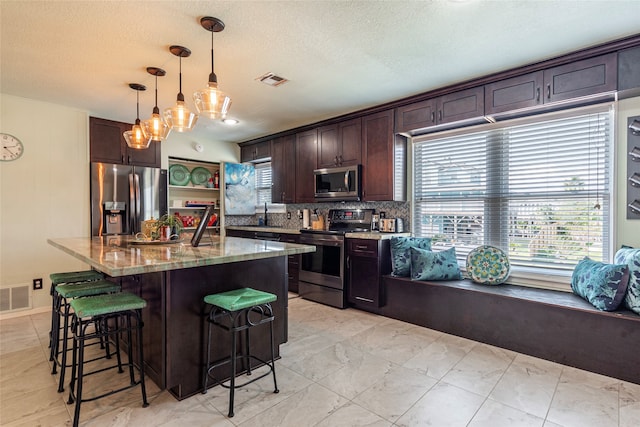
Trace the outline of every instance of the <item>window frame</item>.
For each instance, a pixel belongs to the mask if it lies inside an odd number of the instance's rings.
[[[416,216],[419,210],[418,199],[416,195],[416,187],[419,180],[417,173],[417,166],[418,157],[415,153],[419,144],[433,140],[487,132],[487,135],[498,132],[502,129],[528,124],[533,124],[553,120],[599,113],[608,115],[608,137],[606,141],[608,152],[608,163],[605,163],[605,179],[608,183],[607,192],[603,203],[607,203],[606,222],[602,231],[602,235],[607,237],[606,246],[603,250],[603,262],[610,262],[615,244],[614,224],[616,216],[616,207],[614,203],[616,171],[614,167],[616,162],[616,110],[614,101],[590,106],[567,109],[497,122],[450,130],[424,135],[419,135],[411,138],[410,189],[412,204],[411,214],[412,234],[416,236],[421,236],[420,230],[421,222]],[[571,292],[570,283],[571,271],[536,266],[532,267],[516,265],[512,264],[511,273],[507,283],[533,287],[537,287]],[[492,244],[496,246],[505,246],[487,242],[487,231],[483,229],[482,244]],[[498,240],[506,237],[508,246],[510,236],[508,232],[508,226],[506,235],[498,236]],[[461,268],[464,272],[466,260],[459,257]],[[483,213],[483,222],[490,222],[484,218],[487,214],[486,209]],[[507,204],[514,199],[506,198]],[[487,196],[482,203],[486,205]],[[489,228],[486,224],[482,224],[484,228]],[[439,200],[446,202],[446,197]],[[485,175],[487,170],[485,162]]]

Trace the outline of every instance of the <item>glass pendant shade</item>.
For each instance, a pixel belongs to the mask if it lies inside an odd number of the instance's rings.
[[[143,129],[146,135],[149,137],[151,141],[160,142],[166,139],[171,131],[171,127],[166,124],[160,114],[160,111],[158,107],[158,85],[157,81],[158,77],[166,76],[166,72],[162,69],[157,67],[147,67],[147,72],[155,77],[155,104],[150,118],[142,122]]]
[[[164,110],[164,119],[167,125],[173,130],[180,132],[186,132],[191,131],[197,122],[198,116],[190,111],[183,100],[178,99],[174,106]]]
[[[194,93],[193,98],[197,109],[200,115],[203,115],[211,119],[224,119],[228,112],[231,104],[231,100],[225,93],[218,89],[217,83],[210,81],[207,87]]]
[[[171,130],[171,127],[165,123],[159,113],[159,109],[155,106],[151,118],[142,122],[142,126],[145,134],[149,136],[151,141],[159,142],[165,140],[168,136]]]
[[[211,33],[211,73],[210,73],[207,87],[194,93],[193,97],[198,113],[212,119],[224,119],[228,113],[231,103],[231,99],[223,92],[218,87],[217,77],[214,71],[214,60],[213,37],[213,33],[222,31],[224,28],[224,24],[220,19],[212,17],[203,17],[200,22],[203,28]]]
[[[130,131],[123,132],[123,136],[129,148],[138,149],[145,149],[149,147],[151,139],[145,134],[143,127],[140,125],[139,112],[139,92],[146,90],[146,86],[132,82],[129,86],[136,91],[136,104],[137,114],[135,123]]]
[[[186,57],[190,56],[191,52],[188,48],[176,45],[172,45],[170,48],[171,53],[179,57],[180,59],[179,86],[179,92],[177,96],[176,104],[172,107],[165,109],[163,113],[163,117],[166,124],[173,130],[180,132],[186,132],[191,131],[197,122],[198,116],[190,111],[187,107],[184,101],[184,96],[182,92],[182,82],[181,63],[182,57]]]
[[[132,130],[124,132],[123,135],[128,147],[135,149],[145,149],[149,147],[151,140],[150,138],[146,136],[143,128],[140,124],[140,120],[138,118],[135,124],[132,128]]]

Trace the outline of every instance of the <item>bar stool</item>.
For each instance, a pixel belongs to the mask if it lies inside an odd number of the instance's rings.
[[[95,400],[141,385],[143,407],[148,407],[144,374],[144,366],[141,310],[147,305],[145,300],[128,292],[117,293],[73,299],[69,304],[73,310],[72,320],[73,340],[72,374],[71,378],[68,404],[75,403],[73,427],[77,427],[79,422],[81,403]],[[85,360],[85,341],[90,339],[101,338],[108,340],[111,335],[119,348],[120,333],[126,333],[127,339],[127,352],[128,362],[123,366],[128,366],[130,384],[89,398],[83,398],[82,393],[84,380],[87,376],[117,368],[123,373],[119,351],[117,355],[117,364],[85,372],[84,365],[96,360]],[[134,365],[132,331],[137,330],[138,366]],[[87,328],[94,322],[100,325],[91,331]],[[140,379],[136,381],[134,373],[134,367],[138,370]],[[133,326],[131,318],[136,319]]]
[[[100,272],[93,270],[85,270],[83,271],[56,273],[50,274],[51,285],[50,292],[52,299],[52,309],[51,326],[49,334],[50,341],[48,347],[52,349],[50,353],[50,361],[54,361],[53,342],[54,337],[59,337],[59,317],[56,313],[56,299],[57,295],[55,291],[55,286],[62,284],[81,282],[100,280],[104,279],[104,275]]]
[[[52,374],[55,374],[58,366],[60,367],[60,375],[59,379],[58,392],[63,392],[64,388],[65,371],[68,366],[67,361],[69,322],[71,316],[70,303],[75,299],[119,292],[121,289],[120,285],[106,280],[99,280],[83,282],[62,284],[55,287],[55,310],[56,324],[60,326],[60,318],[64,319],[62,328],[57,327],[53,329],[56,336],[52,337],[52,357],[53,361]],[[106,348],[106,357],[110,357],[111,354],[109,349],[108,340],[105,340]],[[58,335],[60,330],[62,330],[62,339],[60,340]],[[60,351],[60,341],[62,341],[62,350]],[[116,353],[119,350],[116,345]],[[100,328],[97,324],[95,328]],[[100,343],[104,343],[101,339]]]
[[[272,373],[274,384],[274,393],[279,393],[276,378],[274,356],[275,352],[274,347],[273,322],[274,318],[271,302],[278,300],[276,295],[250,288],[244,288],[205,296],[205,304],[211,305],[211,309],[207,317],[208,329],[206,365],[204,371],[203,380],[204,388],[202,393],[207,394],[208,382],[209,378],[221,386],[230,390],[228,417],[234,417],[234,395],[235,389],[252,383]],[[270,327],[271,360],[268,362],[250,354],[249,328],[268,323]],[[211,328],[213,324],[231,333],[231,342],[230,357],[211,365]],[[251,376],[251,360],[253,359],[269,367],[267,372],[240,385],[236,385],[235,381],[238,358],[246,364],[246,374]],[[231,363],[230,385],[224,384],[213,376],[213,369]],[[237,334],[245,330],[245,350],[237,355]]]

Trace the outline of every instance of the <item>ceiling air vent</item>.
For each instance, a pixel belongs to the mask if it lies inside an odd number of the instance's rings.
[[[276,75],[270,72],[269,72],[255,79],[259,81],[268,85],[276,87],[288,82],[288,80],[282,77]]]

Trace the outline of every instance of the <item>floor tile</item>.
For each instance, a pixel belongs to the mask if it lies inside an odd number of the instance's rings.
[[[487,400],[481,407],[468,425],[468,427],[511,427],[515,426],[522,427],[543,427],[544,419],[527,413],[492,400]]]
[[[640,385],[627,382],[622,382],[620,386],[619,397],[620,401],[619,406],[620,404],[620,420],[619,427],[637,427],[640,423]]]
[[[441,382],[428,391],[416,404],[395,423],[396,426],[407,427],[417,426],[460,427],[467,426],[470,421],[485,400],[483,396],[478,395],[446,383]]]
[[[490,395],[491,399],[536,416],[545,418],[556,389],[562,370],[562,365],[525,355],[518,355],[494,388]]]
[[[515,357],[516,353],[497,347],[481,344],[474,347],[466,356],[441,379],[448,383],[483,396],[488,396],[494,387],[501,378]]]
[[[355,404],[350,403],[343,406],[338,409],[329,416],[316,425],[316,427],[390,427],[392,424],[388,421],[386,421],[373,413]]]
[[[442,335],[417,353],[403,364],[404,367],[410,368],[426,374],[434,378],[440,379],[450,371],[477,343],[473,341],[447,334]]]

